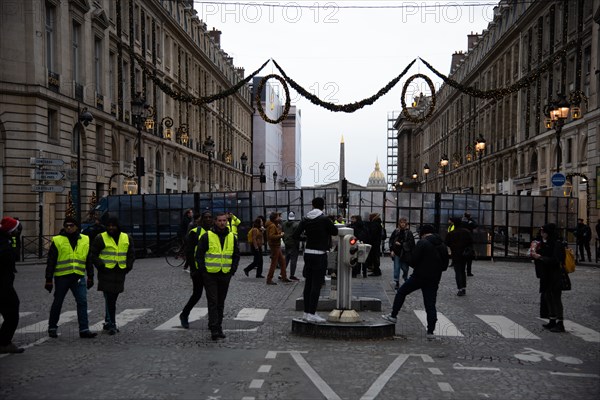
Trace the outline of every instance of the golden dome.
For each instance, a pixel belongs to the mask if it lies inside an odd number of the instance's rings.
[[[375,168],[374,170],[370,175],[368,180],[367,187],[372,188],[386,188],[387,186],[385,176],[381,170],[380,169],[380,165],[378,161],[378,159],[375,164]]]

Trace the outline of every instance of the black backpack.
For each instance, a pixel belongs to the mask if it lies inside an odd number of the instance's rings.
[[[446,271],[448,269],[449,265],[450,259],[446,245],[443,242],[438,245],[434,245],[434,247],[440,257],[441,265],[441,269],[442,271]]]

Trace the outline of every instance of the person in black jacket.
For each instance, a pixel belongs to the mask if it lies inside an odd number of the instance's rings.
[[[409,262],[412,250],[415,246],[414,236],[410,230],[407,219],[401,216],[398,221],[397,228],[392,233],[389,240],[390,254],[393,259],[394,265],[393,276],[397,290],[399,286],[400,271],[402,271],[402,277],[405,282],[408,278],[409,266]]]
[[[351,215],[349,227],[354,230],[354,236],[359,240],[364,243],[368,243],[369,233],[367,228],[360,215]],[[361,269],[362,271],[363,278],[367,278],[367,267],[366,263],[356,263],[352,271],[352,277],[354,278],[361,274]]]
[[[533,249],[531,256],[534,260],[536,275],[540,281],[540,286],[539,291],[547,308],[547,316],[550,322],[542,326],[547,329],[553,332],[565,332],[563,320],[563,306],[561,296],[562,292],[561,287],[561,279],[562,269],[561,264],[565,258],[565,249],[563,243],[559,240],[556,225],[552,223],[543,226],[540,231],[542,240],[538,249]]]
[[[369,216],[369,221],[367,224],[369,235],[369,240],[367,243],[373,245],[368,255],[366,265],[373,271],[368,276],[381,276],[380,264],[381,250],[381,244],[383,236],[383,227],[381,218],[379,213],[371,213]]]
[[[401,309],[407,295],[421,288],[427,319],[427,335],[429,339],[433,338],[437,317],[436,304],[437,292],[442,273],[447,268],[449,259],[447,248],[442,240],[435,232],[435,228],[431,225],[426,224],[421,227],[420,232],[420,239],[411,253],[410,264],[413,268],[414,272],[400,287],[397,291],[395,296],[391,313],[386,315],[382,315],[382,318],[395,324],[397,321],[397,315]]]
[[[462,296],[466,295],[466,288],[467,284],[466,275],[466,264],[472,251],[465,251],[468,249],[472,249],[473,243],[473,238],[471,233],[461,222],[460,218],[452,218],[452,222],[454,223],[455,229],[448,233],[445,240],[446,245],[450,248],[451,252],[452,263],[454,267],[455,277],[458,290],[457,295]]]
[[[317,197],[312,200],[313,209],[303,219],[294,233],[293,238],[298,241],[303,233],[306,235],[306,246],[304,252],[304,266],[303,275],[306,280],[303,292],[304,310],[304,319],[309,322],[324,322],[325,320],[316,313],[321,287],[324,280],[327,268],[327,252],[330,247],[331,236],[337,235],[338,229],[334,224],[323,212],[325,201],[323,198]]]
[[[20,302],[14,287],[16,257],[12,245],[13,241],[13,237],[18,231],[19,221],[10,217],[4,217],[0,223],[0,313],[4,320],[0,328],[0,354],[11,353],[23,353],[24,349],[17,346],[11,341],[17,328],[19,320],[19,308]]]

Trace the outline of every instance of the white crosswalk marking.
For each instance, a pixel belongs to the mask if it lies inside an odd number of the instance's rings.
[[[525,328],[519,325],[513,321],[501,315],[475,315],[487,324],[502,336],[509,339],[541,339],[529,331]]]
[[[142,316],[153,309],[145,308],[143,309],[126,309],[116,315],[116,324],[119,328],[136,319]],[[101,321],[90,327],[90,331],[97,331],[102,330],[104,322],[105,321]]]
[[[234,319],[237,320],[243,321],[262,322],[270,309],[248,308],[242,308]]]
[[[438,336],[463,337],[464,336],[452,322],[441,313],[437,311],[437,321],[434,333]],[[414,310],[414,312],[421,322],[425,328],[427,324],[426,312],[423,310]]]
[[[181,325],[179,317],[179,313],[173,317],[161,325],[153,329],[155,330],[166,331],[174,331],[184,329]],[[208,314],[208,308],[193,308],[190,313],[188,318],[188,322],[196,321],[204,317]]]
[[[38,333],[47,332],[48,328],[48,319],[19,329],[15,333]],[[77,311],[67,311],[60,314],[59,321],[59,326],[77,319]]]
[[[569,320],[564,321],[565,330],[575,336],[579,337],[585,341],[590,342],[600,343],[600,333],[598,332],[578,324]]]

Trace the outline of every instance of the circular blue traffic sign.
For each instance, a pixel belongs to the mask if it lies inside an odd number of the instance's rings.
[[[564,185],[566,181],[566,178],[564,174],[560,173],[556,173],[552,175],[551,181],[553,186],[559,187]]]

